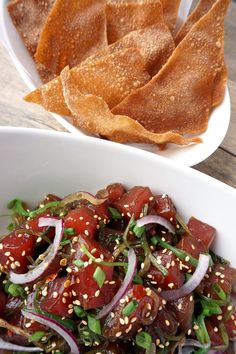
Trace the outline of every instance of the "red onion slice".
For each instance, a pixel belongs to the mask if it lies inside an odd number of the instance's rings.
[[[123,283],[111,302],[107,305],[103,307],[96,317],[96,319],[100,319],[107,315],[108,314],[115,308],[117,304],[127,291],[129,287],[133,280],[135,273],[136,269],[137,259],[136,255],[133,249],[129,249],[128,256],[128,268]]]
[[[162,297],[168,301],[176,300],[178,299],[186,296],[196,289],[199,284],[200,284],[206,273],[208,269],[210,260],[211,259],[210,255],[208,255],[200,254],[200,255],[197,267],[194,273],[190,279],[180,288],[179,289],[163,291],[161,294]]]
[[[80,354],[80,351],[79,346],[75,337],[64,327],[60,324],[54,320],[45,316],[30,312],[22,310],[21,313],[22,311],[23,316],[29,319],[37,322],[50,328],[57,333],[67,342],[69,346],[71,351],[69,352],[72,354]]]
[[[137,221],[137,226],[140,227],[144,226],[148,224],[158,224],[166,228],[169,232],[173,234],[175,233],[175,229],[173,225],[168,221],[164,218],[160,216],[156,215],[148,215],[138,220]]]
[[[0,349],[14,352],[13,351],[30,352],[36,352],[43,351],[43,349],[38,347],[28,347],[16,345],[12,343],[7,342],[3,340],[0,337]]]
[[[33,269],[26,273],[22,274],[18,274],[11,271],[9,276],[9,280],[15,284],[25,284],[33,282],[43,275],[57,254],[63,234],[64,229],[63,220],[60,219],[47,217],[48,218],[39,218],[38,222],[38,226],[41,227],[47,226],[50,227],[55,227],[55,235],[53,244],[49,246],[49,251],[47,255],[43,261],[37,266]]]

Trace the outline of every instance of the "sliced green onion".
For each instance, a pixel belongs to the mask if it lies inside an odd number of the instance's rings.
[[[162,247],[172,251],[178,258],[190,264],[195,267],[197,267],[198,263],[198,260],[186,252],[177,248],[162,240],[158,237],[156,237],[159,245],[162,246]]]
[[[128,303],[122,311],[122,313],[124,316],[128,316],[128,317],[136,310],[138,306],[138,302],[136,300],[132,300],[132,301]]]
[[[64,228],[64,234],[67,235],[75,235],[75,229],[73,228]]]
[[[141,276],[137,273],[136,273],[133,279],[133,283],[138,284],[143,284],[143,280]]]
[[[84,261],[80,260],[77,260],[73,261],[73,263],[76,267],[80,268],[84,267]]]
[[[86,316],[86,312],[85,311],[82,307],[78,306],[74,306],[74,309],[73,307],[75,314],[78,316],[76,317],[82,318]]]
[[[112,207],[109,207],[108,209],[110,213],[112,218],[115,220],[121,220],[122,218],[122,217],[119,211],[116,209]]]
[[[94,272],[93,277],[93,278],[97,283],[99,287],[99,288],[103,288],[102,287],[106,279],[106,275],[104,271],[98,266]]]
[[[7,292],[14,297],[18,297],[19,296],[23,298],[25,298],[26,294],[24,288],[20,285],[16,284],[12,284],[12,283],[7,286]]]
[[[123,234],[123,240],[127,247],[128,245],[129,247],[129,244],[127,238],[129,231],[133,229],[135,227],[136,223],[135,218],[134,220],[134,215],[132,215],[128,224],[126,227],[126,228]]]
[[[141,238],[141,237],[145,231],[145,227],[144,226],[140,227],[139,228],[136,224],[133,229],[134,234],[139,238]]]
[[[158,241],[156,237],[154,235],[150,240],[152,244],[156,246],[158,243]]]
[[[144,349],[148,349],[150,348],[152,343],[152,339],[150,335],[146,332],[142,331],[137,334],[135,339],[136,345]]]
[[[115,266],[126,267],[129,265],[125,262],[107,262],[103,261],[100,259],[98,259],[91,254],[88,250],[84,244],[82,244],[80,248],[81,251],[90,259],[95,263],[100,265],[107,266]]]
[[[212,287],[214,291],[218,296],[221,300],[225,300],[227,299],[227,295],[226,294],[223,290],[219,284],[216,283],[212,285]]]
[[[63,239],[62,240],[60,243],[60,244],[62,247],[71,243],[71,240]]]
[[[200,299],[201,304],[203,308],[203,315],[205,316],[218,315],[222,314],[222,311],[219,305],[213,302],[208,302],[202,299],[201,301]]]
[[[230,298],[228,295],[225,300],[217,300],[210,298],[207,297],[203,295],[200,295],[201,299],[204,299],[204,301],[209,302],[215,303],[216,304],[220,306],[224,306],[228,304],[230,300]]]
[[[13,210],[18,214],[23,216],[26,217],[34,218],[36,216],[42,213],[49,208],[57,206],[61,202],[59,201],[53,201],[46,204],[44,206],[33,211],[26,211],[23,206],[22,201],[19,199],[13,199],[13,200],[9,202],[7,206],[9,208],[7,209]]]
[[[168,271],[163,265],[158,263],[156,258],[151,254],[150,253],[149,258],[150,260],[153,265],[161,272],[163,276],[167,276],[168,275]]]
[[[210,338],[207,330],[206,327],[204,319],[205,318],[203,314],[199,315],[195,322],[198,327],[198,330],[196,330],[196,336],[199,342],[203,344],[210,344]]]
[[[36,342],[41,340],[45,334],[45,332],[41,331],[37,331],[35,332],[34,332],[28,340],[31,342]]]
[[[88,326],[91,331],[99,335],[101,335],[101,327],[100,320],[94,319],[96,318],[91,315],[88,315],[87,318],[88,322]]]

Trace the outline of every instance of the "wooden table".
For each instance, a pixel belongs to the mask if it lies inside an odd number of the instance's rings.
[[[51,115],[36,105],[26,103],[21,99],[28,91],[24,83],[17,72],[2,45],[0,44],[0,125],[11,126],[31,127],[45,129],[52,129],[60,131],[64,131],[63,127],[53,119]],[[228,84],[230,90],[232,110],[230,126],[227,134],[223,142],[213,155],[203,162],[194,167],[195,168],[224,182],[236,188],[236,64],[235,66],[236,54],[235,38],[236,32],[236,3],[231,2],[226,20],[225,33],[225,49],[226,61],[228,66],[229,76]]]

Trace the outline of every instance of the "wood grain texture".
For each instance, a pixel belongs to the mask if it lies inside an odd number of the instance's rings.
[[[2,45],[0,43],[0,125],[9,126],[13,126],[32,127],[42,129],[52,129],[60,131],[66,130],[48,113],[36,105],[26,103],[21,99],[28,91],[25,85],[16,70]],[[203,162],[194,167],[194,168],[220,180],[236,188],[236,67],[235,63],[236,59],[236,48],[235,44],[236,30],[236,3],[231,2],[227,16],[225,26],[225,55],[228,68],[229,77],[228,84],[230,92],[232,109],[229,129],[225,138],[221,145],[213,155]]]

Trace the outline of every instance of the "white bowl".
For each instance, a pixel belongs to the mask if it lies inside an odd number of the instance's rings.
[[[153,145],[143,144],[131,144],[134,146],[169,158],[170,159],[187,166],[192,166],[204,160],[212,154],[216,150],[223,140],[226,134],[229,125],[230,117],[230,99],[227,87],[223,102],[211,113],[209,124],[207,131],[200,135],[203,141],[203,144],[196,144],[186,147],[170,144],[167,150],[159,150],[159,148]],[[25,47],[14,26],[7,11],[6,5],[9,0],[0,0],[0,38],[5,46],[16,68],[30,90],[33,90],[40,85],[40,80],[33,61]],[[70,132],[79,135],[85,135],[84,133],[76,128],[63,117],[56,114],[51,115]],[[185,18],[191,5],[191,0],[182,0],[180,10],[178,21],[178,25]]]
[[[75,191],[83,190],[94,192],[112,182],[122,182],[128,187],[139,185],[149,186],[156,193],[167,193],[172,197],[180,214],[186,222],[192,215],[216,227],[217,231],[217,239],[214,246],[215,251],[231,261],[232,265],[236,266],[235,247],[235,218],[236,190],[216,180],[190,168],[182,167],[162,157],[140,150],[123,145],[93,138],[72,136],[67,133],[62,133],[19,128],[0,128],[0,164],[1,168],[0,179],[0,216],[8,213],[6,206],[8,201],[16,197],[22,198],[33,206],[47,193],[57,194],[63,196]],[[5,219],[1,216],[0,223],[3,231]]]

